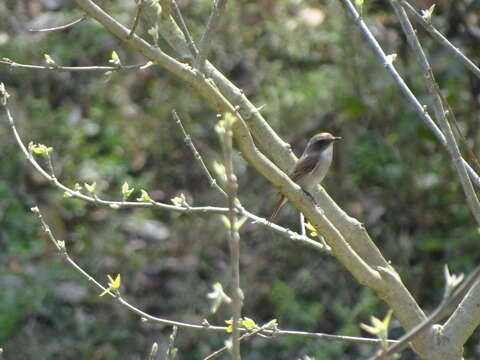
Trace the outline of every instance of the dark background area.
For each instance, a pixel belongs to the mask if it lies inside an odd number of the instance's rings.
[[[212,62],[241,88],[257,106],[266,105],[261,114],[299,156],[309,137],[320,130],[344,137],[335,150],[333,166],[323,184],[331,196],[350,215],[364,222],[374,241],[399,272],[407,286],[427,313],[441,301],[444,263],[454,272],[468,272],[479,262],[478,232],[447,154],[419,118],[385,70],[338,1],[230,1],[211,55]],[[62,197],[63,193],[46,182],[26,162],[3,115],[0,127],[0,344],[7,359],[145,359],[154,340],[165,351],[171,328],[145,323],[117,303],[104,297],[58,257],[28,208],[39,205],[58,239],[64,239],[72,257],[98,280],[107,283],[107,274],[122,274],[123,296],[146,312],[166,318],[199,323],[206,317],[211,324],[221,324],[231,316],[226,306],[211,316],[206,295],[217,280],[229,289],[229,255],[224,226],[217,215],[182,215],[157,209],[113,210]],[[170,114],[175,107],[209,167],[222,156],[213,112],[194,91],[159,66],[105,76],[101,73],[65,73],[22,70],[0,66],[0,79],[11,93],[10,106],[24,140],[54,147],[53,158],[57,176],[67,185],[96,181],[102,199],[121,200],[121,185],[126,181],[136,189],[131,198],[140,197],[140,188],[146,189],[154,200],[166,202],[183,192],[191,204],[225,206],[225,200],[210,187]],[[334,259],[288,241],[259,226],[247,224],[242,228],[241,271],[245,301],[243,314],[261,323],[277,318],[281,328],[366,337],[358,326],[372,315],[382,318],[389,308],[360,284]],[[145,61],[91,19],[63,32],[42,34],[26,30],[63,24],[82,15],[70,1],[52,0],[0,1],[0,56],[25,64],[44,64],[44,54],[50,54],[59,65],[106,65],[114,49],[124,65]],[[417,30],[437,78],[472,149],[479,140],[479,107],[480,81],[421,29]],[[365,1],[364,16],[386,53],[398,53],[395,65],[423,104],[430,104],[423,77],[390,6],[384,1]],[[370,346],[315,341],[311,339],[280,337],[272,340],[256,338],[242,346],[243,359],[298,359],[308,355],[317,359],[357,359],[367,357],[374,349]],[[433,23],[476,64],[480,63],[479,0],[438,2]],[[239,181],[239,196],[245,207],[262,216],[268,216],[277,196],[274,188],[236,153],[235,168]],[[227,335],[179,329],[176,343],[180,359],[199,359],[223,345]],[[182,0],[178,2],[195,40],[200,39],[209,15],[211,1]],[[125,25],[132,24],[135,1],[103,1],[103,6]],[[283,225],[298,229],[298,214],[289,204],[276,220]],[[466,359],[479,358],[477,334],[467,343]],[[394,321],[391,335],[396,338],[403,332]],[[144,19],[138,33],[146,35],[148,19]],[[416,8],[427,8],[432,2],[417,1]],[[174,53],[165,43],[159,43],[166,52]],[[407,352],[401,358],[410,359],[414,356]]]

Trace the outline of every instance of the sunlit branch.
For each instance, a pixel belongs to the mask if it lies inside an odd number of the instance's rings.
[[[434,27],[432,23],[423,18],[415,9],[414,7],[405,0],[401,0],[400,3],[403,7],[409,11],[409,12],[417,22],[423,26],[425,30],[431,34],[437,41],[444,46],[457,58],[470,70],[478,77],[480,78],[480,68],[476,65],[446,38]]]
[[[8,66],[13,69],[41,70],[43,71],[66,72],[97,72],[95,71],[107,72],[105,71],[117,72],[138,69],[144,69],[153,64],[150,62],[139,64],[130,65],[112,66],[81,66],[77,67],[54,65],[39,65],[23,64],[15,62],[7,58],[3,58],[0,63]]]
[[[77,24],[82,22],[88,18],[89,17],[85,15],[80,18],[74,21],[67,24],[54,27],[50,28],[38,29],[29,29],[30,32],[49,32],[62,31],[72,27]]]
[[[130,31],[129,37],[131,38],[133,35],[134,34],[139,22],[140,16],[145,4],[144,1],[146,0],[138,0],[138,3],[134,20],[134,22]]]
[[[435,79],[433,72],[423,49],[404,9],[399,5],[398,0],[390,0],[391,3],[401,23],[404,32],[407,37],[409,43],[418,59],[420,65],[423,70],[428,90],[433,100],[433,105],[435,116],[442,130],[445,137],[445,145],[451,157],[454,166],[457,172],[470,209],[476,220],[478,225],[480,225],[480,205],[479,200],[476,194],[464,163],[458,160],[462,158],[454,135],[446,116],[443,104],[444,100],[441,95],[441,91]]]
[[[216,32],[219,26],[220,20],[224,12],[227,0],[214,0],[213,8],[208,21],[207,28],[204,33],[200,41],[198,54],[196,60],[196,68],[202,72],[204,71],[205,62],[208,56],[211,46],[213,40]]]
[[[375,54],[379,57],[386,68],[409,101],[412,103],[417,113],[434,134],[444,147],[446,147],[446,140],[445,136],[432,119],[425,107],[420,103],[393,65],[391,60],[387,56],[370,30],[358,13],[354,6],[350,0],[341,0],[352,17],[355,23],[363,34],[373,49]],[[460,158],[464,164],[472,180],[477,185],[475,186],[480,187],[480,177],[464,159]]]
[[[227,327],[211,325],[207,323],[199,324],[170,320],[151,315],[143,311],[131,304],[118,294],[111,292],[106,292],[110,297],[115,299],[129,310],[134,313],[140,316],[142,320],[168,326],[177,326],[180,328],[185,328],[218,332],[227,333]],[[273,330],[265,329],[258,333],[268,336],[293,336],[311,338],[320,340],[345,342],[374,345],[379,344],[381,340],[368,338],[326,334],[309,332],[284,330],[278,329]],[[74,261],[68,253],[66,245],[63,241],[58,241],[49,226],[45,221],[38,206],[31,209],[37,217],[45,233],[50,241],[65,261],[84,277],[93,284],[102,292],[108,289],[90,275],[78,264]],[[241,328],[240,331],[248,333],[247,329]],[[395,343],[395,340],[387,340],[391,343]]]

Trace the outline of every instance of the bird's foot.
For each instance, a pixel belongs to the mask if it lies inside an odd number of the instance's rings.
[[[318,205],[315,199],[311,193],[304,189],[302,189],[303,191],[316,206],[318,206]]]

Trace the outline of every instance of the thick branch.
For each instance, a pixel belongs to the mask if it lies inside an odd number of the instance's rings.
[[[478,280],[464,298],[455,311],[445,324],[444,324],[441,332],[442,336],[449,340],[453,346],[462,347],[471,336],[474,331],[480,326],[480,283]]]

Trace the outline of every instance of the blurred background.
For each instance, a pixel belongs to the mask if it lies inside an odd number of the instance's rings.
[[[266,105],[262,112],[269,123],[299,156],[311,134],[326,130],[345,139],[336,148],[333,165],[323,184],[333,199],[352,216],[364,223],[377,245],[396,268],[423,309],[430,311],[439,303],[443,284],[443,265],[448,263],[452,272],[469,272],[479,260],[479,234],[448,156],[400,92],[338,1],[230,1],[210,58],[257,105]],[[38,204],[59,240],[64,239],[72,256],[98,280],[107,283],[106,275],[121,273],[124,297],[146,312],[170,319],[218,324],[231,317],[228,307],[210,315],[207,294],[215,281],[230,287],[228,246],[224,226],[217,215],[182,215],[157,209],[134,209],[115,211],[64,198],[62,192],[51,186],[27,164],[3,115],[0,130],[0,341],[7,359],[145,359],[154,340],[158,342],[163,355],[172,329],[145,323],[117,303],[105,298],[57,256],[29,209]],[[63,73],[12,69],[1,65],[0,76],[11,95],[10,107],[23,140],[54,146],[53,158],[57,176],[67,185],[96,181],[102,199],[121,200],[121,185],[126,181],[136,189],[131,198],[138,198],[142,187],[156,200],[166,202],[183,192],[192,205],[225,205],[225,200],[209,186],[208,181],[195,161],[170,113],[175,107],[208,166],[221,159],[220,143],[213,129],[216,115],[193,90],[159,67],[105,75],[101,73]],[[242,229],[242,287],[246,297],[243,314],[261,323],[277,318],[281,328],[367,337],[358,324],[387,313],[387,306],[353,279],[335,259],[295,245],[263,228],[247,223]],[[8,0],[0,2],[0,56],[25,64],[44,64],[44,54],[49,54],[59,65],[106,65],[114,49],[124,65],[145,61],[91,19],[61,33],[32,33],[27,30],[63,24],[83,15],[70,0]],[[472,149],[479,139],[479,108],[480,82],[420,28],[418,32],[440,84]],[[281,337],[272,340],[255,337],[242,347],[243,359],[357,359],[367,357],[374,349],[370,346],[318,341],[311,339]],[[395,65],[423,104],[430,104],[422,74],[391,9],[385,1],[365,1],[363,15],[386,53],[398,53]],[[433,23],[476,64],[480,63],[479,0],[438,1]],[[265,179],[235,154],[235,168],[239,181],[239,198],[250,211],[268,217],[277,195]],[[179,329],[176,343],[179,359],[199,359],[223,345],[227,335]],[[212,2],[205,0],[178,0],[194,39],[198,42],[205,28]],[[131,24],[135,8],[135,1],[103,1],[102,6],[124,24]],[[276,219],[282,225],[298,229],[298,214],[289,204]],[[467,343],[466,360],[480,357],[477,334]],[[428,8],[433,1],[416,1],[416,9]],[[152,24],[143,23],[137,31],[144,36]],[[391,336],[398,337],[402,331],[394,321]],[[174,54],[167,44],[160,42],[161,49]],[[402,359],[414,359],[413,353],[404,352]]]

